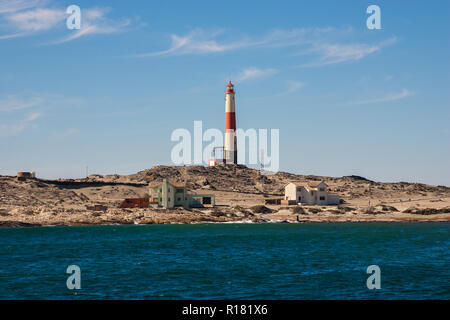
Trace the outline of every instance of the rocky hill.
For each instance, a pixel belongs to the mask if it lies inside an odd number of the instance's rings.
[[[156,180],[161,180],[165,178],[177,181],[187,180],[190,189],[207,189],[221,191],[275,195],[283,194],[285,185],[291,181],[306,182],[315,182],[323,180],[330,186],[332,190],[344,197],[354,198],[375,196],[387,197],[391,195],[416,196],[450,196],[450,188],[445,186],[434,186],[418,183],[409,183],[405,182],[389,183],[375,182],[359,176],[333,177],[294,174],[283,172],[278,172],[274,174],[261,174],[260,170],[248,168],[242,165],[229,164],[211,167],[197,166],[155,166],[150,169],[141,171],[135,174],[125,176],[113,175],[100,176],[96,175],[89,176],[88,181],[111,181],[127,183],[146,183]]]
[[[450,206],[450,187],[403,182],[391,183],[374,182],[359,176],[337,177],[325,177],[309,175],[299,175],[282,172],[271,174],[263,174],[258,170],[239,165],[220,165],[214,167],[192,166],[158,166],[129,175],[92,175],[83,179],[62,179],[58,180],[30,179],[21,182],[15,177],[0,176],[0,224],[20,225],[24,223],[39,224],[56,224],[77,223],[84,224],[132,221],[149,214],[160,214],[167,220],[167,212],[146,209],[142,212],[117,209],[118,204],[125,198],[144,197],[148,194],[148,182],[165,179],[177,181],[187,181],[190,192],[214,193],[219,207],[232,209],[210,212],[209,219],[223,219],[229,215],[233,219],[234,215],[248,217],[248,208],[264,204],[264,198],[282,196],[286,184],[292,181],[305,182],[325,181],[330,187],[331,191],[339,195],[347,207],[338,210],[330,208],[308,209],[307,213],[326,214],[337,214],[338,211],[346,214],[400,212],[405,212],[413,216],[419,214],[442,214],[444,209]],[[205,211],[199,212],[194,211],[184,212],[184,219],[189,216],[195,221],[205,219]],[[95,204],[101,204],[108,208],[105,213],[93,213],[87,208]],[[282,213],[284,209],[277,207],[262,212]],[[162,221],[159,215],[156,221]]]

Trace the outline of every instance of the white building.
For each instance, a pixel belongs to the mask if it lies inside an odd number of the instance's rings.
[[[325,182],[321,181],[322,182],[311,184],[313,183],[305,183],[291,182],[285,186],[285,200],[292,200],[298,203],[309,205],[336,205],[340,203],[339,196],[334,194],[329,193],[328,186]]]

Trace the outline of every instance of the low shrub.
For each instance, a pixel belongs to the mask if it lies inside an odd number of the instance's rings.
[[[297,207],[290,208],[293,214],[307,214],[305,210],[300,206],[295,206]]]
[[[345,213],[348,212],[356,210],[354,209],[356,208],[340,205],[339,204],[338,209],[341,211]]]
[[[263,214],[272,213],[272,210],[269,208],[263,205],[255,205],[257,206],[250,207],[250,211],[251,210],[255,213],[261,213]]]
[[[424,208],[422,209],[414,207],[412,207],[403,211],[404,213],[408,213],[420,215],[429,215],[446,213],[450,213],[450,207],[440,208],[442,209],[430,208]]]
[[[382,205],[382,211],[388,211],[397,212],[400,211],[396,208],[392,206],[384,205]]]

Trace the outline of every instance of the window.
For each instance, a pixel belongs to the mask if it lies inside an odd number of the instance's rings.
[[[325,200],[325,197],[324,196],[320,196],[319,200],[320,199],[321,200]]]
[[[298,199],[299,203],[301,200],[301,196],[299,196]]]
[[[320,191],[324,192],[325,190],[325,188],[321,187],[323,188],[319,188],[319,192]]]
[[[168,201],[169,203],[171,201],[169,196]]]
[[[170,186],[168,189],[168,192],[171,192]]]
[[[182,188],[178,188],[174,191],[177,193],[184,193],[184,189]]]
[[[181,198],[179,197],[178,196],[177,201],[181,201]]]
[[[211,204],[211,197],[204,197],[203,200],[203,204]]]

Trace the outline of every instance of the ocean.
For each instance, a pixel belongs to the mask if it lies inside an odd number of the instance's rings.
[[[282,224],[202,224],[180,225],[129,225],[66,227],[0,228],[0,299],[450,299],[449,223],[314,223]],[[369,290],[365,282],[369,276],[366,268],[376,264],[380,269],[381,288]],[[71,264],[79,267],[81,289],[68,289],[66,282],[70,275],[66,271]]]

